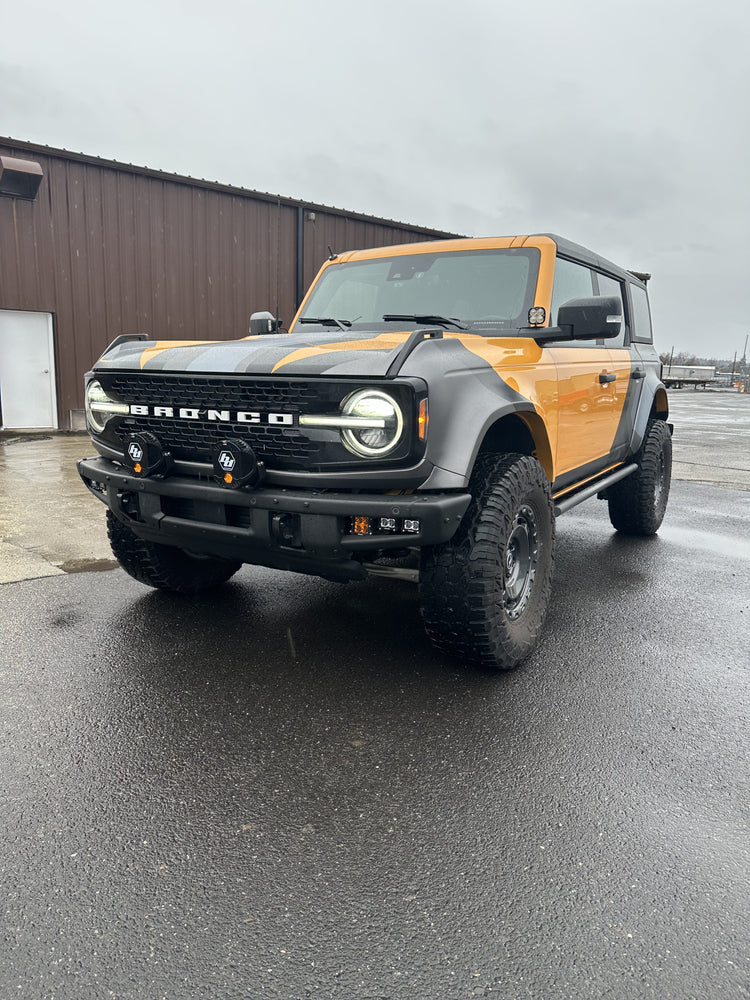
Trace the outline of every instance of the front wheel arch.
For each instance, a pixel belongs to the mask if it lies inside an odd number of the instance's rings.
[[[514,454],[525,455],[535,458],[543,468],[549,481],[554,481],[552,453],[544,421],[536,412],[518,411],[501,417],[488,427],[480,444],[475,459],[486,454]]]

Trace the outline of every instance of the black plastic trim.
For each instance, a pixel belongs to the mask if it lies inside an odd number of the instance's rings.
[[[439,340],[443,339],[443,330],[438,328],[420,328],[413,331],[403,345],[399,348],[396,356],[389,366],[385,374],[385,379],[393,379],[399,374],[405,362],[419,344],[426,340]]]
[[[122,334],[118,336],[110,343],[100,357],[103,357],[113,349],[123,343],[135,341],[145,341],[149,340],[149,335],[145,333],[137,333],[133,334]],[[87,373],[87,381],[88,379],[88,375],[92,373]]]

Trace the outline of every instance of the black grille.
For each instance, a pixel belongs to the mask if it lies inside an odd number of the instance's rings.
[[[192,406],[218,408],[283,410],[287,412],[325,412],[332,403],[337,406],[342,396],[341,383],[295,381],[276,379],[189,377],[155,375],[150,373],[146,376],[128,373],[112,375],[107,381],[108,387],[125,402],[158,405]]]
[[[337,412],[341,400],[354,386],[326,380],[311,381],[247,378],[190,377],[129,373],[114,373],[108,376],[102,373],[101,383],[116,399],[131,404],[180,408],[195,408],[202,412],[199,419],[177,419],[137,415],[122,418],[116,425],[116,432],[121,442],[131,433],[151,431],[177,460],[208,462],[219,440],[230,437],[240,438],[252,446],[258,458],[270,468],[285,470],[312,469],[323,465],[352,462],[335,432],[300,428],[297,421],[300,414]],[[261,414],[261,424],[203,419],[209,410],[256,411]],[[263,422],[268,413],[292,414],[294,425],[270,425]]]

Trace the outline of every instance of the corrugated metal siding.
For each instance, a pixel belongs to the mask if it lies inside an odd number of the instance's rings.
[[[303,277],[306,288],[328,253],[328,244],[337,251],[421,240],[447,234],[389,223],[249,191],[201,182],[9,140],[0,140],[0,155],[21,156],[40,162],[45,176],[34,202],[0,196],[0,308],[52,312],[54,317],[60,427],[69,427],[69,411],[82,408],[82,375],[115,337],[123,332],[143,332],[157,339],[230,339],[245,336],[251,312],[268,308],[289,323],[296,309],[298,210],[303,210]],[[315,221],[304,220],[309,211],[315,211]]]
[[[303,258],[303,276],[305,289],[309,286],[323,262],[329,255],[329,247],[338,252],[422,241],[433,238],[421,231],[409,231],[377,222],[367,222],[357,219],[349,219],[316,210],[314,221],[308,219],[309,212],[303,212],[304,249]]]

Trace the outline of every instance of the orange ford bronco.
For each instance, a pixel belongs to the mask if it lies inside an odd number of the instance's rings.
[[[513,668],[532,651],[545,620],[552,584],[556,517],[590,496],[606,499],[613,527],[628,535],[656,533],[664,516],[671,475],[671,431],[659,357],[654,349],[645,275],[630,272],[558,236],[538,235],[411,244],[331,255],[320,271],[286,334],[269,313],[253,314],[250,338],[196,342],[148,341],[144,335],[118,337],[86,376],[87,421],[98,456],[78,462],[86,486],[105,504],[114,555],[132,576],[149,586],[189,593],[224,583],[244,562],[312,574],[343,582],[378,574],[417,580],[426,633],[437,646],[469,661],[500,669]]]

